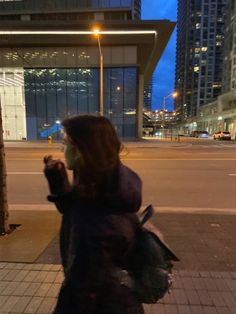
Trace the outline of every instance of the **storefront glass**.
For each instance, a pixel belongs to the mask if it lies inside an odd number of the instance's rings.
[[[46,139],[49,135],[56,139],[60,139],[61,135],[61,123],[62,119],[79,114],[88,114],[99,115],[99,68],[69,68],[65,69],[59,68],[44,69],[24,69],[27,132],[27,140]],[[124,139],[131,139],[136,137],[136,122],[135,118],[136,114],[137,92],[136,93],[137,78],[136,67],[125,67],[121,68],[104,68],[104,115],[109,118],[115,127],[120,137]]]
[[[24,72],[23,68],[14,68],[0,68],[0,103],[2,110],[3,136],[5,140],[22,140],[26,139],[26,117],[25,102],[24,79]]]

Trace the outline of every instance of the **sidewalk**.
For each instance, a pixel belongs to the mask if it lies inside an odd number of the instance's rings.
[[[161,139],[155,138],[149,137],[151,138],[145,138],[139,139],[135,141],[125,141],[121,143],[126,147],[140,148],[147,147],[151,148],[152,147],[156,148],[157,147],[166,147],[173,146],[178,147],[189,146],[193,145],[189,142],[183,140],[179,142],[174,139],[172,141],[169,139]],[[53,147],[57,148],[61,146],[61,141],[55,141],[51,144],[48,144],[47,141],[4,141],[4,144],[6,148],[48,148]]]
[[[236,314],[236,249],[235,245],[236,231],[236,214],[216,213],[212,214],[182,213],[169,213],[161,212],[154,217],[153,222],[164,234],[166,240],[182,261],[175,264],[175,281],[171,293],[165,296],[157,305],[145,305],[145,314],[184,314],[188,313],[197,314]],[[22,224],[12,234],[6,237],[0,238],[0,314],[7,313],[51,313],[63,278],[60,262],[58,246],[58,233],[60,221],[60,215],[55,211],[40,211],[36,210],[28,211],[18,210],[11,212],[11,223]]]
[[[209,314],[216,313],[223,314],[236,313],[236,272],[229,273],[221,272],[175,271],[175,281],[174,286],[170,294],[166,295],[160,303],[155,305],[145,305],[145,310],[146,314],[166,314],[173,313],[185,314],[189,313],[202,314],[202,313]],[[41,314],[51,313],[56,301],[56,297],[60,288],[63,277],[60,265],[44,264],[3,263],[0,263],[0,277],[1,281],[0,286],[0,313],[43,313]]]

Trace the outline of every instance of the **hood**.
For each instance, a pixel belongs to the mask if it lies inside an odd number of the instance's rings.
[[[110,210],[115,212],[124,213],[133,213],[138,211],[141,205],[142,201],[142,182],[138,175],[134,171],[120,163],[118,170],[118,181],[117,188],[106,200],[106,207]]]

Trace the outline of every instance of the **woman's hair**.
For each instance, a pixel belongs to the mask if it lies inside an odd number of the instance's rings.
[[[80,195],[81,196],[92,199],[107,193],[111,189],[114,182],[113,178],[120,162],[119,154],[121,149],[121,143],[114,128],[108,119],[104,117],[87,115],[83,115],[81,116],[77,116],[65,119],[62,124],[68,137],[77,148],[82,156],[82,161],[78,173],[77,178],[79,182],[75,180],[76,188],[78,188]]]

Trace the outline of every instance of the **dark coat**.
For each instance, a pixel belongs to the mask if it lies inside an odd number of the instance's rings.
[[[138,220],[136,214],[141,204],[141,192],[142,184],[140,178],[132,170],[121,164],[118,171],[116,178],[118,182],[116,190],[111,194],[102,200],[95,202],[82,201],[79,197],[60,201],[56,203],[57,207],[62,214],[62,222],[60,235],[61,255],[65,276],[59,295],[54,314],[144,314],[143,309],[130,289],[120,283],[116,275],[117,271],[125,267],[127,262],[126,258],[128,253],[134,244],[134,235],[138,224]]]

